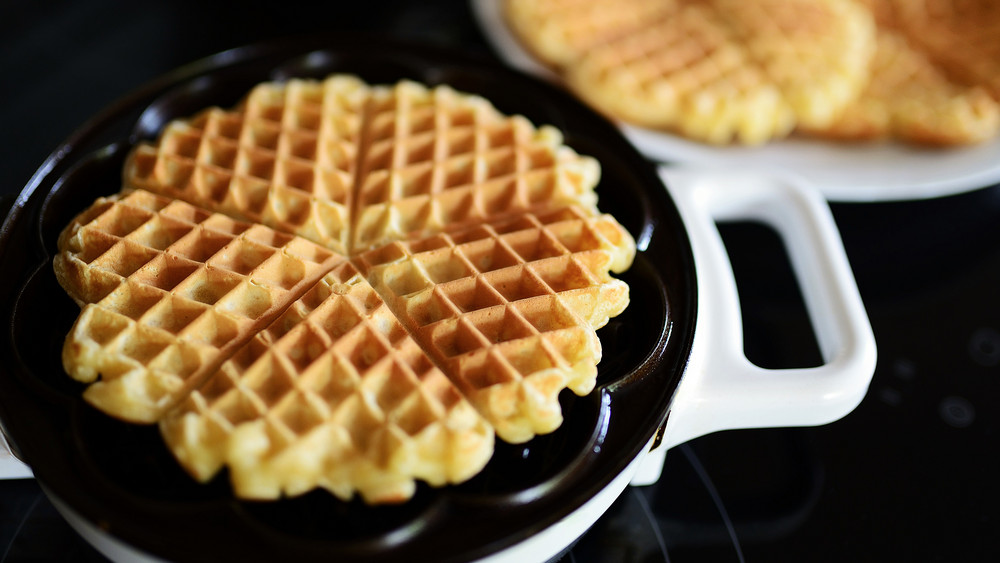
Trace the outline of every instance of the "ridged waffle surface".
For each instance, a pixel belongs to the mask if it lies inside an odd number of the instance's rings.
[[[302,236],[341,252],[346,252],[354,171],[360,139],[363,107],[370,87],[353,76],[334,76],[324,81],[294,80],[284,84],[266,83],[257,86],[235,109],[208,108],[190,119],[173,120],[165,128],[157,144],[142,144],[132,152],[124,174],[125,186],[149,190]]]
[[[594,388],[601,348],[595,331],[628,305],[628,288],[622,281],[609,277],[609,270],[621,272],[631,263],[635,250],[630,239],[610,217],[594,217],[572,207],[531,213],[465,230],[441,234],[420,241],[396,242],[359,257],[373,284],[405,326],[496,429],[499,436],[509,442],[523,442],[538,434],[553,431],[562,421],[557,394],[566,387],[583,396]]]
[[[868,0],[877,22],[877,50],[872,65],[870,82],[857,99],[847,107],[833,124],[825,128],[804,128],[805,132],[818,136],[845,140],[893,138],[926,145],[963,145],[991,139],[1000,131],[1000,70],[996,62],[1000,56],[1000,10],[994,2],[933,2],[881,0]]]
[[[134,191],[123,197],[102,199],[63,232],[54,266],[59,282],[84,307],[64,346],[63,361],[71,377],[91,383],[84,394],[88,400],[111,415],[137,422],[152,422],[208,377],[237,345],[258,332],[342,257],[309,241],[254,224],[245,223],[142,191]]]
[[[357,489],[368,502],[401,501],[413,495],[416,477],[433,485],[460,482],[477,473],[491,457],[494,431],[420,349],[367,282],[349,263],[340,264],[304,295],[275,322],[239,350],[206,385],[192,393],[180,407],[169,413],[162,423],[164,437],[186,469],[205,481],[226,465],[230,467],[233,485],[239,497],[272,498],[283,492],[292,495],[320,486],[348,499]]]
[[[601,172],[595,159],[580,156],[564,144],[561,132],[550,126],[535,127],[521,116],[503,116],[483,98],[460,94],[449,88],[430,89],[408,81],[395,86],[374,89],[366,115],[365,144],[360,166],[352,248],[354,252],[403,237],[437,232],[445,227],[476,222],[498,214],[528,209],[541,203],[569,203],[596,208],[594,188]]]
[[[981,87],[969,87],[956,83],[900,33],[888,28],[879,30],[876,56],[873,62],[872,79],[859,98],[842,111],[837,120],[828,127],[815,129],[804,127],[803,132],[814,136],[842,140],[898,139],[925,145],[963,145],[994,138],[1000,128],[1000,105]]]
[[[190,119],[169,122],[157,143],[141,144],[131,155],[123,176],[127,187],[141,188],[291,232],[344,253],[408,235],[439,230],[444,225],[483,219],[493,214],[531,207],[540,202],[597,205],[593,189],[599,179],[599,165],[565,146],[558,130],[549,126],[536,127],[522,117],[502,115],[484,98],[456,92],[445,85],[433,89],[407,80],[391,86],[370,86],[351,76],[336,75],[324,80],[296,80],[258,85],[234,110],[211,108]]]
[[[558,9],[566,0],[536,2],[507,2],[506,16],[512,27],[533,52],[542,53],[554,50],[546,45],[562,38],[564,55],[549,62],[561,63],[567,83],[581,97],[612,116],[641,125],[676,131],[698,140],[718,144],[734,142],[757,144],[789,134],[798,123],[829,124],[838,110],[854,98],[867,81],[868,66],[874,49],[874,27],[870,14],[852,0],[763,0],[749,3],[736,0],[665,0],[657,11],[645,3],[590,0],[591,10],[577,9],[569,15]],[[601,24],[579,21],[608,10],[630,10],[634,3],[643,14],[641,18],[618,17]],[[598,35],[605,40],[583,44],[571,40],[580,28],[619,25]]]
[[[651,19],[656,19],[677,12],[679,2],[675,0],[621,0],[617,2],[597,2],[590,0],[507,0],[506,10],[509,15],[508,22],[517,34],[525,39],[525,43],[539,59],[556,68],[562,68],[571,64],[583,53],[590,49],[621,38],[631,30],[638,29]]]
[[[1000,101],[1000,4],[990,0],[878,0],[890,6],[899,29],[937,64],[945,74],[964,85],[979,85],[986,89],[994,99]]]
[[[638,125],[678,133],[695,140],[715,144],[756,144],[794,134],[843,140],[891,139],[926,145],[963,145],[995,138],[1000,126],[1000,4],[989,0],[629,0],[505,0],[505,22],[531,53],[557,71],[580,97],[612,117]]]
[[[628,305],[628,285],[609,275],[629,268],[636,251],[633,239],[612,217],[598,213],[594,189],[600,174],[598,163],[567,148],[557,130],[501,114],[483,98],[409,82],[373,87],[349,76],[334,76],[323,80],[260,84],[236,110],[207,109],[193,118],[170,122],[158,142],[138,145],[126,161],[123,192],[97,201],[63,230],[54,266],[59,282],[83,309],[64,346],[63,362],[69,375],[88,384],[83,397],[103,411],[131,422],[159,423],[162,436],[183,467],[198,481],[208,481],[226,467],[237,496],[264,499],[324,488],[345,500],[357,492],[370,503],[401,502],[414,494],[417,480],[436,486],[464,481],[480,471],[492,455],[495,434],[515,443],[555,429],[563,420],[557,397],[564,388],[583,395],[593,389],[602,350],[595,331]],[[337,221],[324,224],[322,209],[336,210]]]

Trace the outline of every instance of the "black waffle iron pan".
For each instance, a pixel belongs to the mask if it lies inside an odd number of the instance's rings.
[[[108,557],[198,561],[241,560],[436,561],[501,560],[540,561],[557,557],[591,525],[637,472],[644,454],[662,433],[694,343],[698,283],[688,231],[655,166],[640,156],[615,127],[560,89],[491,62],[424,45],[311,37],[240,47],[191,64],[155,80],[106,109],[57,148],[21,192],[0,231],[0,306],[9,322],[0,346],[0,419],[10,444],[67,519]],[[480,474],[462,485],[435,489],[421,485],[413,499],[401,505],[369,506],[358,500],[344,502],[321,490],[275,502],[253,502],[234,499],[225,472],[204,486],[190,479],[168,453],[156,428],[122,423],[103,414],[81,400],[82,386],[65,375],[60,360],[63,341],[80,310],[57,284],[52,268],[57,236],[65,225],[96,198],[120,191],[123,158],[138,141],[154,139],[170,119],[189,116],[208,106],[231,107],[257,83],[297,77],[321,78],[331,73],[352,73],[373,84],[411,79],[431,85],[444,84],[488,98],[501,111],[560,128],[569,146],[600,161],[603,176],[597,189],[601,210],[613,214],[635,237],[639,250],[633,267],[621,276],[630,286],[631,306],[598,332],[604,349],[596,390],[585,397],[561,396],[566,421],[557,431],[517,446],[498,441],[494,457]]]

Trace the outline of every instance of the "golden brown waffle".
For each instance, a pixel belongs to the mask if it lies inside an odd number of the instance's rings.
[[[599,166],[592,158],[580,156],[564,145],[560,132],[549,126],[536,127],[522,117],[501,115],[487,100],[442,86],[433,89],[407,80],[392,86],[371,87],[352,77],[337,75],[323,81],[303,80],[258,85],[235,110],[208,109],[194,118],[170,122],[156,144],[141,144],[130,156],[125,169],[125,186],[146,189],[302,236],[345,254],[353,247],[361,249],[412,234],[435,232],[445,225],[478,220],[500,212],[524,209],[542,201],[597,205],[593,189],[599,179]]]
[[[793,112],[796,125],[813,126],[830,123],[842,107],[854,100],[869,78],[869,67],[874,51],[875,28],[871,14],[852,0],[819,1],[813,0],[712,0],[717,12],[747,52],[753,63],[760,67],[769,82],[774,83]]]
[[[562,0],[540,1],[532,11],[511,4],[507,12],[511,26],[534,52],[550,48],[539,46],[557,36],[568,40],[561,47],[574,56],[564,56],[564,76],[569,86],[583,99],[613,117],[644,126],[676,131],[697,140],[718,144],[732,143],[757,144],[789,134],[799,122],[818,127],[829,123],[839,109],[854,99],[868,79],[868,68],[874,49],[874,24],[870,13],[851,0],[764,0],[753,2],[734,0],[690,0],[664,1],[662,11],[649,10],[640,18],[619,17],[602,23],[621,27],[600,32],[602,41],[581,46],[569,41],[574,31],[599,24],[579,22],[591,13],[631,9],[631,3],[620,4],[614,0],[590,0],[591,10],[575,10],[569,15],[558,9]]]
[[[898,29],[936,64],[943,73],[960,84],[970,86],[982,86],[995,100],[1000,101],[1000,4],[992,0],[878,0],[888,5]]]
[[[169,122],[156,144],[141,143],[130,155],[124,171],[125,186],[152,191],[308,238],[342,253],[346,252],[349,233],[349,218],[363,109],[369,87],[354,76],[336,75],[323,81],[294,79],[284,83],[265,83],[256,87],[233,111],[210,107],[192,118]]]
[[[435,486],[464,481],[481,470],[492,454],[494,434],[516,442],[555,428],[562,419],[557,396],[564,387],[582,394],[593,389],[601,349],[595,331],[628,304],[628,286],[608,274],[628,268],[636,251],[633,239],[612,217],[598,214],[594,189],[601,173],[597,162],[564,146],[558,130],[502,114],[481,97],[406,82],[372,87],[354,77],[334,76],[322,81],[300,80],[261,84],[234,110],[209,109],[192,118],[169,123],[157,143],[139,145],[127,160],[122,194],[98,200],[63,231],[54,265],[59,281],[83,309],[63,349],[67,372],[88,384],[84,397],[107,413],[134,422],[159,422],[164,439],[189,474],[205,482],[226,466],[238,497],[274,498],[322,487],[345,499],[358,492],[371,503],[399,502],[413,495],[417,479]],[[429,295],[463,309],[461,315],[424,326],[432,311],[414,312],[415,303]],[[424,297],[408,295],[401,286],[420,282]],[[467,347],[462,358],[452,353],[455,346]],[[479,289],[461,296],[468,283]]]
[[[506,23],[529,51],[561,73],[580,97],[614,118],[649,127],[669,130],[703,142],[755,144],[796,132],[838,140],[894,139],[928,145],[956,145],[973,143],[996,137],[1000,122],[1000,4],[989,0],[846,0],[814,2],[804,0],[542,0],[506,0]]]
[[[875,14],[877,25],[877,49],[871,72],[872,78],[857,100],[844,109],[833,124],[822,128],[803,127],[803,132],[816,136],[841,140],[895,139],[926,145],[960,145],[980,142],[994,137],[1000,129],[1000,104],[989,95],[988,82],[966,82],[959,78],[964,74],[944,64],[928,45],[950,38],[953,42],[958,39],[951,35],[964,27],[943,15],[919,26],[913,25],[914,11],[927,5],[920,1],[869,0],[868,4]],[[992,25],[997,30],[991,39],[995,47],[1000,47],[1000,10],[993,10],[992,14],[982,12],[982,30]],[[974,33],[967,38],[969,44],[984,45],[990,43]],[[962,50],[962,56],[973,56],[971,52]],[[972,12],[961,11],[968,17]],[[941,3],[955,7],[959,4]]]
[[[596,209],[595,187],[601,171],[595,159],[581,156],[563,144],[562,133],[550,126],[535,128],[525,117],[502,115],[483,98],[458,93],[447,87],[430,88],[407,80],[392,87],[375,88],[368,109],[353,228],[352,251],[357,252],[392,240],[438,232],[442,229],[480,221],[498,214],[528,209],[540,203],[571,203]]]
[[[583,53],[592,48],[620,38],[631,30],[640,28],[645,21],[664,17],[676,12],[680,3],[676,0],[629,0],[607,1],[581,0],[506,0],[503,7],[506,21],[517,36],[523,39],[525,46],[544,63],[556,69],[569,65]]]
[[[58,281],[84,308],[66,340],[63,355],[64,367],[73,378],[90,383],[84,397],[103,411],[126,420],[151,423],[203,381],[238,347],[273,320],[284,308],[344,258],[309,241],[259,225],[245,223],[142,191],[135,191],[125,196],[100,199],[62,233],[54,266]]]
[[[994,137],[1000,129],[1000,105],[981,88],[963,86],[952,81],[923,53],[917,50],[905,37],[890,29],[880,29],[877,52],[873,65],[873,76],[869,85],[857,100],[844,109],[832,125],[818,129],[803,127],[802,133],[830,139],[855,141],[860,140],[895,139],[926,145],[960,145],[980,142]]]
[[[270,498],[301,493],[320,486],[347,500],[358,490],[368,503],[401,501],[412,496],[417,478],[436,486],[464,481],[481,470],[493,452],[493,430],[421,351],[370,286],[348,262],[338,266],[290,307],[276,322],[258,334],[178,408],[169,413],[160,426],[165,439],[185,468],[204,482],[228,464],[236,495],[251,498]]]
[[[594,217],[576,208],[525,214],[476,227],[416,241],[397,242],[361,255],[362,266],[372,283],[407,329],[495,428],[502,440],[522,443],[537,434],[553,431],[563,421],[557,395],[567,387],[581,396],[593,390],[601,348],[595,331],[628,305],[628,286],[609,276],[609,270],[619,272],[630,266],[635,250],[631,237],[610,217]]]

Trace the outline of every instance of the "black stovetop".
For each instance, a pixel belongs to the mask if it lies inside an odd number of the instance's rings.
[[[729,431],[697,439],[669,452],[662,480],[655,486],[629,489],[563,559],[568,562],[835,561],[1000,561],[995,535],[1000,529],[995,507],[1000,501],[997,408],[1000,392],[1000,185],[965,193],[931,200],[831,205],[875,333],[879,357],[869,394],[855,411],[837,423],[815,428]],[[337,30],[385,34],[491,54],[464,2],[367,1],[350,7],[340,3],[282,2],[298,16],[275,16],[271,2],[87,2],[27,2],[8,2],[0,11],[0,173],[0,196],[15,195],[54,147],[99,110],[151,78],[196,59],[232,47],[296,33]],[[740,287],[749,359],[766,367],[814,366],[820,357],[779,240],[769,229],[751,224],[721,225]],[[31,480],[0,481],[0,561],[94,561],[102,558],[70,529]]]

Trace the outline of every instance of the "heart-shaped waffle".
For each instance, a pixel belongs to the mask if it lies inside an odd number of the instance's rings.
[[[562,422],[558,396],[565,387],[581,395],[593,389],[601,353],[596,331],[628,305],[628,286],[608,275],[630,267],[636,246],[626,229],[596,209],[597,162],[565,147],[557,130],[500,113],[481,97],[405,82],[390,86],[369,86],[352,76],[260,84],[235,110],[210,109],[167,125],[157,143],[138,145],[126,161],[124,192],[97,201],[63,231],[54,265],[59,282],[83,309],[64,346],[64,363],[70,376],[89,384],[84,398],[108,414],[134,422],[158,422],[166,443],[189,474],[204,482],[227,466],[237,497],[274,498],[322,487],[345,499],[358,491],[368,503],[399,502],[413,495],[417,479],[435,486],[464,481],[482,470],[493,452],[494,434],[516,443],[553,430]]]

